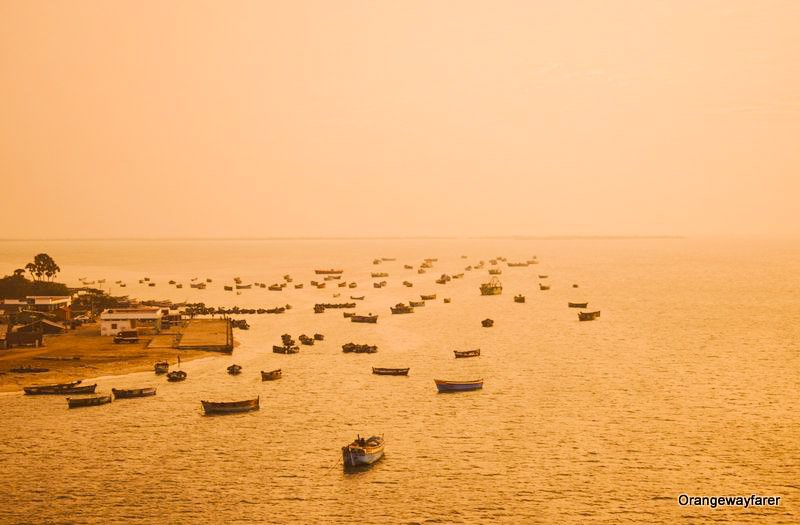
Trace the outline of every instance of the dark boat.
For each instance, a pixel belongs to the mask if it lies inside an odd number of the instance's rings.
[[[297,284],[295,284],[294,287],[296,289],[301,289],[303,288],[303,284],[301,283]]]
[[[596,311],[594,312],[579,312],[578,314],[580,322],[581,321],[591,321],[599,317],[600,315],[600,311]]]
[[[481,321],[482,326],[485,327],[492,327],[494,323],[495,322],[491,319],[488,318]]]
[[[382,375],[403,376],[407,376],[410,368],[388,368],[372,367],[372,373],[376,375]]]
[[[539,288],[541,291],[545,291],[550,290],[550,286],[549,285],[545,285],[541,283],[539,283]]]
[[[355,288],[357,287],[357,283],[356,282],[352,282],[348,284],[348,288]]]
[[[370,323],[374,324],[377,323],[378,315],[368,315],[366,316],[354,315],[350,317],[351,322],[356,323]]]
[[[83,386],[78,386],[81,381],[75,381],[75,382],[63,384],[48,385],[24,387],[24,391],[26,395],[40,395],[89,394],[94,393],[97,385],[96,384]]]
[[[573,288],[577,288],[580,286],[577,284],[573,284],[572,286]]]
[[[236,287],[237,290],[246,289],[250,289],[252,288],[252,284],[245,285],[241,285],[237,284]]]
[[[402,303],[398,303],[398,304],[390,308],[392,314],[409,314],[414,312],[414,307],[406,305]]]
[[[350,296],[350,299],[353,300],[364,300],[365,296],[361,295],[363,296]]]
[[[342,454],[344,469],[373,464],[384,456],[385,442],[383,436],[372,436],[366,439],[359,436],[353,442],[346,446],[342,447]]]
[[[319,333],[315,333],[313,337],[314,337],[315,340],[319,341],[323,341],[324,339],[324,335]]]
[[[413,265],[411,265],[405,264],[404,267],[406,269],[413,269]]]
[[[314,344],[315,340],[313,337],[306,336],[305,334],[300,334],[299,339],[300,343],[304,345],[310,346]]]
[[[68,404],[69,409],[75,408],[101,405],[111,403],[112,401],[112,395],[99,395],[99,396],[80,398],[67,398]]]
[[[242,367],[237,364],[233,364],[227,367],[227,373],[231,375],[238,375],[241,373]]]
[[[588,306],[588,302],[580,303],[578,303],[568,302],[568,307],[571,308],[587,308]]]
[[[28,366],[23,366],[19,367],[15,367],[8,370],[13,373],[44,373],[49,371],[48,368]]]
[[[346,318],[351,318],[356,315],[354,312],[343,312],[343,317]]]
[[[329,269],[325,270],[319,269],[315,269],[315,273],[319,275],[331,275],[342,274],[344,270],[338,269]]]
[[[436,300],[437,296],[437,294],[431,294],[427,295],[420,295],[421,300],[425,301],[426,300]]]
[[[129,389],[118,389],[112,388],[112,392],[115,399],[145,397],[152,396],[156,395],[156,387],[145,387],[147,388]]]
[[[342,349],[344,353],[376,353],[378,350],[377,346],[373,345],[359,344],[351,343],[342,344]]]
[[[156,375],[164,374],[168,372],[169,370],[169,363],[165,361],[161,361],[163,362],[158,362],[154,364],[154,370]]]
[[[205,414],[227,414],[240,413],[259,410],[260,406],[260,396],[255,399],[230,402],[214,402],[202,400],[201,403]]]
[[[283,287],[282,285],[278,284],[273,284],[268,287],[268,290],[273,291],[282,291]]]
[[[490,295],[500,295],[502,292],[502,286],[499,280],[495,276],[489,281],[491,282],[481,284],[480,289],[481,295],[487,296]]]
[[[319,304],[316,304],[314,307],[314,313],[324,313],[325,309],[325,307]]]
[[[407,287],[413,287],[413,283],[409,281],[403,281],[403,283],[402,284]]]
[[[444,298],[443,301],[445,303],[451,303],[451,299],[449,298]]]
[[[409,305],[412,307],[424,307],[425,305],[425,301],[409,301]]]
[[[474,349],[476,350],[459,351],[455,351],[454,350],[455,358],[464,358],[475,357],[480,356],[480,349]]]
[[[389,275],[388,273],[384,272],[372,272],[371,275],[372,278],[379,278],[388,277]]]
[[[181,370],[178,370],[167,373],[167,380],[170,382],[177,382],[184,381],[187,377],[187,373]]]
[[[538,278],[543,279],[549,278],[548,277],[548,275],[540,275],[542,274],[538,275]]]
[[[227,291],[233,291],[233,286],[230,286],[224,285],[224,290]]]
[[[261,370],[261,375],[262,381],[268,381],[280,379],[282,376],[282,370],[280,369],[270,371],[266,372]]]
[[[491,275],[498,275],[502,274],[502,270],[501,270],[498,268],[491,268],[493,269],[489,269],[488,272]]]
[[[514,297],[514,302],[519,303],[525,303],[526,299],[524,295],[519,294]]]
[[[449,392],[455,392],[468,391],[482,389],[483,385],[483,379],[463,381],[453,381],[434,379],[437,388],[440,393]]]
[[[279,346],[273,345],[273,353],[290,354],[294,354],[299,353],[300,349],[296,346]]]

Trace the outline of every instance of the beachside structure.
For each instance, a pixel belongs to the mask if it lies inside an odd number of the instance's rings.
[[[72,318],[70,309],[72,301],[72,296],[28,296],[23,299],[0,299],[0,315],[22,312],[37,312],[47,314],[54,319],[61,321],[68,321]]]
[[[153,307],[139,306],[141,307],[121,308],[112,308],[104,310],[100,315],[100,334],[104,336],[114,336],[121,331],[126,330],[137,330],[141,333],[147,332],[154,333],[159,333],[162,328],[163,312],[161,308],[157,307]]]

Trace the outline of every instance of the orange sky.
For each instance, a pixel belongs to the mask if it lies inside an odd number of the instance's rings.
[[[85,1],[8,1],[0,3],[0,153],[2,238],[360,236],[387,235],[715,234],[796,235],[800,232],[796,201],[800,190],[800,1],[707,1],[305,1],[269,2]]]

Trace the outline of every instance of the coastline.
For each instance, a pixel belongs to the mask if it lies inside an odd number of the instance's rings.
[[[80,379],[85,380],[89,378],[120,375],[151,370],[156,361],[168,361],[172,364],[176,363],[179,355],[182,362],[213,356],[219,353],[202,350],[186,350],[165,346],[149,347],[150,339],[145,337],[137,344],[114,344],[110,337],[98,335],[97,324],[83,326],[64,334],[45,336],[44,346],[36,348],[28,347],[0,350],[0,392],[11,392],[22,391],[23,387],[32,385],[62,383]],[[48,372],[36,373],[14,373],[9,370],[21,366],[47,367]]]

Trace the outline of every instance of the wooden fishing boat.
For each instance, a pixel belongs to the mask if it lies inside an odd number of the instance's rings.
[[[455,381],[434,379],[437,388],[440,393],[469,391],[482,389],[483,385],[483,379],[463,381]]]
[[[450,303],[451,303],[451,298],[445,298],[444,297],[443,302],[447,304]]]
[[[226,402],[215,402],[200,400],[205,414],[228,414],[248,412],[252,411],[259,410],[260,406],[260,396],[256,398],[242,401]]]
[[[345,468],[350,468],[372,464],[382,458],[384,454],[385,442],[383,436],[372,436],[366,439],[358,436],[353,442],[346,446],[342,447],[343,464]]]
[[[588,306],[588,302],[580,303],[578,303],[568,302],[568,307],[571,308],[587,308]]]
[[[290,354],[294,354],[299,353],[300,349],[296,346],[279,346],[273,345],[273,353]]]
[[[426,300],[436,300],[437,296],[437,294],[431,294],[427,295],[420,295],[421,300],[425,301]]]
[[[538,278],[543,279],[545,279],[549,277],[548,275],[544,275],[540,274],[539,273]]]
[[[500,295],[502,292],[502,285],[496,277],[492,277],[491,282],[481,284],[480,289],[481,295],[487,296],[492,295]]]
[[[112,388],[112,392],[114,396],[114,399],[133,398],[153,396],[157,395],[156,394],[156,387],[145,387],[147,388],[129,389],[118,389]]]
[[[507,266],[510,267],[527,267],[530,263],[527,261],[523,262],[507,262]]]
[[[350,296],[350,299],[353,300],[364,300],[365,296],[361,295],[363,296]]]
[[[402,284],[407,287],[413,287],[413,283],[409,281],[403,281],[403,283]]]
[[[233,286],[230,286],[224,285],[224,290],[227,291],[233,291]]]
[[[169,363],[166,361],[161,361],[163,362],[158,362],[154,364],[154,371],[156,375],[166,374],[169,370]]]
[[[413,269],[413,265],[404,264],[404,269]]]
[[[112,401],[112,395],[100,395],[98,396],[89,397],[81,398],[67,398],[68,404],[69,409],[75,408],[101,405],[111,403]]]
[[[89,394],[94,393],[97,385],[95,384],[91,385],[79,386],[82,381],[76,381],[71,383],[25,387],[23,392],[27,395],[61,395],[70,394],[74,395],[81,394]]]
[[[573,289],[574,288],[578,288],[580,286],[577,284],[572,284]]]
[[[236,287],[237,290],[246,289],[250,289],[252,288],[252,284],[244,285],[237,284]]]
[[[480,349],[473,349],[475,350],[458,351],[454,351],[455,357],[456,358],[464,358],[475,357],[480,356]]]
[[[410,368],[390,368],[372,367],[372,373],[376,375],[382,375],[403,376],[407,376]]]
[[[376,353],[378,350],[377,346],[373,345],[351,343],[342,344],[342,349],[344,353]]]
[[[315,339],[304,334],[299,335],[299,340],[301,344],[309,346],[313,345],[315,341]]]
[[[232,364],[226,368],[228,374],[233,375],[238,375],[241,373],[242,369],[241,365],[236,364]]]
[[[371,275],[372,278],[380,278],[387,277],[390,275],[386,272],[372,272]]]
[[[333,275],[342,274],[344,270],[338,269],[315,269],[315,273],[319,275]]]
[[[15,367],[8,370],[13,373],[44,373],[49,371],[48,368],[28,366],[22,366],[18,367]]]
[[[550,290],[550,285],[545,285],[541,283],[539,283],[539,287],[540,291],[545,291]]]
[[[273,291],[282,291],[283,287],[282,285],[278,284],[273,284],[268,287],[268,290]]]
[[[282,376],[282,369],[278,369],[270,371],[264,372],[266,371],[261,371],[261,375],[262,381],[268,381],[280,379]]]
[[[525,303],[526,299],[524,295],[519,294],[514,297],[514,302],[519,303]]]
[[[352,289],[357,287],[357,283],[356,282],[352,282],[348,284],[348,288],[350,288]]]
[[[578,314],[580,322],[581,321],[591,321],[599,317],[600,315],[600,311],[596,311],[594,312],[579,312]]]
[[[402,303],[398,303],[398,304],[390,308],[392,314],[409,314],[414,312],[414,307],[406,305]]]
[[[346,318],[351,318],[356,315],[354,312],[343,312],[343,317]]]
[[[498,275],[502,274],[502,271],[498,268],[491,268],[493,269],[489,269],[488,272],[491,275]]]
[[[369,323],[373,324],[377,323],[378,315],[370,315],[364,316],[358,315],[354,315],[349,319],[354,323]]]
[[[396,258],[392,257],[393,258],[386,257],[382,257],[381,260],[385,262],[391,262],[396,261]]]
[[[313,337],[314,337],[315,340],[319,341],[323,341],[324,339],[324,335],[319,333],[315,333]]]
[[[187,377],[187,373],[181,370],[173,371],[167,373],[167,380],[170,382],[177,382],[184,381]]]
[[[424,307],[425,305],[425,301],[409,301],[409,305],[412,307]]]
[[[482,326],[485,327],[492,327],[494,323],[495,322],[491,319],[488,318],[481,321]]]

